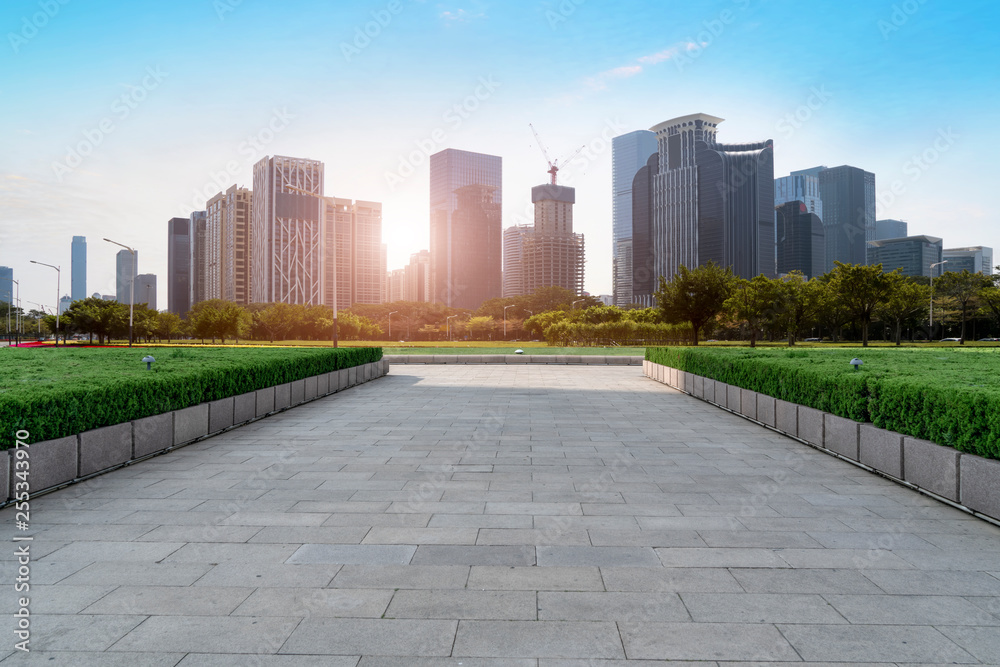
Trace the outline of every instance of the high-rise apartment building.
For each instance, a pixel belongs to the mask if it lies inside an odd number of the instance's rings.
[[[875,240],[875,175],[860,168],[844,165],[818,170],[820,194],[823,206],[822,220],[825,227],[826,239],[826,271],[833,270],[835,261],[850,264],[867,264],[867,244]]]
[[[206,202],[205,235],[205,247],[202,261],[201,274],[204,278],[204,299],[222,299],[222,281],[223,265],[222,254],[223,240],[226,211],[226,198],[224,192],[219,192]]]
[[[324,262],[325,240],[323,230],[323,199],[324,165],[319,161],[279,156],[264,158],[254,165],[250,233],[251,248],[250,257],[250,301],[259,303],[278,302],[315,305],[325,303],[324,284]]]
[[[206,274],[207,260],[207,211],[193,211],[190,217],[190,256],[189,260],[190,274],[190,295],[189,300],[191,306],[207,299],[207,278]]]
[[[583,294],[585,251],[583,234],[573,233],[573,206],[575,202],[575,188],[548,184],[532,188],[532,201],[535,206],[534,226],[531,234],[525,236],[522,251],[521,269],[524,294],[530,294],[541,288],[557,286],[567,289],[578,295]]]
[[[613,216],[613,293],[614,303],[619,306],[628,306],[632,301],[633,260],[633,182],[639,170],[647,166],[650,157],[657,153],[657,139],[655,133],[648,130],[639,130],[613,138],[612,142]]]
[[[658,172],[654,178],[653,254],[655,275],[672,279],[680,265],[694,267],[712,261],[724,267],[731,267],[735,275],[748,278],[761,274],[774,276],[774,201],[773,144],[771,140],[750,143],[724,144],[716,142],[717,127],[724,119],[700,113],[669,120],[652,128],[658,139]]]
[[[204,256],[205,296],[211,299],[222,299],[244,305],[249,304],[250,226],[252,199],[252,191],[234,185],[224,192],[219,192],[206,203],[206,247]]]
[[[136,304],[146,304],[149,309],[157,310],[157,282],[155,274],[138,274],[135,279],[135,300]]]
[[[324,226],[325,261],[324,266],[324,303],[332,308],[335,304],[338,311],[356,304],[375,304],[383,302],[384,296],[385,270],[382,239],[382,203],[329,197],[325,199]]]
[[[432,298],[431,265],[431,253],[427,250],[422,250],[411,255],[409,264],[404,268],[405,274],[405,285],[402,300],[413,302],[431,302]]]
[[[191,218],[173,218],[168,221],[168,254],[167,283],[168,311],[185,318],[191,306],[191,236],[190,232],[191,224]]]
[[[430,223],[433,301],[453,307],[475,309],[488,299],[500,297],[502,293],[502,157],[452,149],[447,149],[430,156]]]
[[[877,220],[875,224],[875,240],[879,240],[903,238],[908,236],[908,223],[900,220],[887,219],[885,220]]]
[[[971,273],[980,273],[984,275],[992,275],[994,267],[993,262],[993,249],[985,246],[974,246],[970,247],[947,249],[943,249],[943,259],[949,262],[941,269],[951,272],[961,272],[966,269]]]
[[[881,264],[884,272],[902,269],[902,275],[932,277],[931,265],[942,261],[942,239],[924,235],[893,239],[877,240],[870,243],[867,249],[867,264],[872,265]],[[939,277],[946,266],[938,266],[933,269],[933,277]]]
[[[87,279],[87,251],[86,238],[83,236],[73,236],[71,248],[71,297],[73,301],[85,300],[87,291],[86,285]]]
[[[801,272],[807,279],[817,277],[825,273],[825,233],[820,217],[810,211],[808,205],[801,201],[789,201],[776,208],[777,223],[776,232],[776,269],[779,276],[795,271]]]
[[[387,277],[387,303],[394,303],[404,300],[405,286],[405,268],[389,271]]]
[[[123,249],[116,254],[116,299],[119,303],[130,304],[134,278],[137,276],[138,251],[133,252]]]
[[[523,251],[525,240],[533,234],[534,229],[533,225],[514,225],[505,229],[503,233],[503,285],[502,294],[504,298],[522,295],[526,294],[523,270]]]

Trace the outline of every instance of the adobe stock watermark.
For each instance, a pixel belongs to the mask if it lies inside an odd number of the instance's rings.
[[[888,40],[892,34],[898,31],[909,22],[910,18],[918,12],[928,0],[904,0],[902,3],[892,5],[892,11],[888,19],[881,19],[877,22],[877,26],[884,40]]]
[[[787,114],[775,124],[775,129],[783,134],[786,138],[790,138],[806,123],[811,120],[814,115],[834,96],[826,90],[825,84],[818,87],[812,87],[809,95],[805,102],[793,111]]]
[[[19,53],[20,49],[36,36],[44,27],[48,25],[49,21],[59,14],[62,6],[68,4],[71,0],[41,0],[38,3],[39,11],[35,12],[29,16],[22,17],[20,29],[16,32],[8,32],[7,36],[11,47],[15,54]]]
[[[574,14],[581,5],[585,4],[586,0],[561,0],[555,9],[546,9],[545,16],[551,30],[555,30],[562,24],[567,22],[570,17]]]
[[[224,21],[227,14],[234,12],[236,8],[242,4],[243,0],[214,0],[213,7],[219,20]]]
[[[453,105],[441,117],[447,127],[437,127],[421,139],[414,140],[415,149],[404,155],[399,156],[398,165],[396,171],[387,171],[384,176],[388,186],[392,192],[408,178],[414,174],[418,168],[428,161],[431,155],[442,149],[448,140],[449,132],[457,131],[481,106],[484,102],[491,98],[501,84],[490,75],[480,78],[478,84],[472,93]]]
[[[266,151],[266,147],[289,126],[296,116],[285,108],[273,109],[271,117],[261,128],[246,137],[237,147],[237,153],[244,158],[240,160],[229,160],[221,170],[209,172],[209,178],[202,187],[194,189],[190,208],[184,207],[183,217],[187,217],[189,211],[204,209],[206,202],[217,193],[225,190],[235,183],[240,173],[248,167],[253,165]]]
[[[151,92],[157,89],[168,75],[158,67],[146,67],[146,74],[138,85],[129,85],[129,91],[114,100],[109,108],[112,114],[101,119],[96,126],[82,131],[83,139],[72,145],[66,147],[66,154],[63,160],[52,162],[52,169],[58,181],[62,182],[64,177],[79,167],[87,156],[91,155],[95,150],[111,134],[145,101]]]
[[[395,17],[404,12],[405,6],[403,0],[391,0],[381,9],[370,11],[371,20],[361,25],[355,27],[353,38],[350,42],[346,41],[340,43],[340,50],[346,62],[350,63],[352,59],[359,55],[381,36],[384,30],[391,24]]]
[[[671,59],[679,71],[683,70],[702,56],[708,48],[712,46],[721,35],[725,33],[726,29],[738,19],[738,13],[731,9],[724,9],[714,19],[702,21],[702,29],[694,37],[688,37],[685,41],[691,47],[677,53],[675,57]],[[749,8],[752,0],[732,0],[739,11],[744,11]]]
[[[889,188],[878,195],[877,200],[880,205],[886,208],[891,207],[898,197],[904,195],[908,190],[909,185],[918,182],[926,172],[952,148],[960,137],[951,127],[938,129],[937,136],[928,147],[918,154],[915,154],[902,164],[902,172],[906,179],[896,179],[890,184]]]

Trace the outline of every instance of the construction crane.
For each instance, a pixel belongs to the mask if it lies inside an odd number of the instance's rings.
[[[551,176],[551,185],[557,185],[557,175],[560,168],[560,162],[551,160],[545,147],[539,135],[531,123],[529,126],[531,128],[537,143],[545,159],[548,163],[550,168],[548,172]],[[583,151],[587,145],[583,145],[571,155],[563,160],[562,164],[568,163]]]

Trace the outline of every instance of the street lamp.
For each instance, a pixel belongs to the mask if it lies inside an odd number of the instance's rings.
[[[400,311],[391,311],[388,315],[388,329],[387,336],[388,340],[392,341],[391,328],[391,315],[394,314],[398,313]]]
[[[586,301],[586,299],[581,299],[579,300],[573,301],[571,305],[571,310],[574,308],[577,303],[580,303]]]
[[[503,323],[504,339],[507,340],[507,322],[506,313],[508,308],[514,307],[515,304],[511,304],[504,307],[503,312]]]
[[[134,290],[134,282],[137,269],[135,255],[136,251],[130,247],[104,237],[104,241],[117,245],[128,250],[131,254],[132,259],[131,263],[130,276],[129,331],[129,347],[132,347],[133,333]]]
[[[8,341],[8,345],[10,345],[10,334],[11,330],[10,319],[11,304],[12,300],[11,292],[9,290],[6,292],[8,309],[7,307],[7,321],[6,330]]]
[[[32,260],[28,260],[32,263],[55,269],[57,272],[57,283],[56,308],[55,310],[57,318],[55,336],[55,346],[58,347],[58,341],[60,318],[60,314],[58,306],[60,299],[60,291],[61,271],[60,267]]]
[[[930,327],[930,337],[933,338],[933,288],[934,268],[942,265],[948,262],[948,260],[944,260],[941,262],[930,264],[930,293],[931,291],[930,300],[930,315],[929,319]]]
[[[448,335],[448,340],[450,341],[452,340],[450,328],[450,319],[457,317],[459,316],[457,315],[454,315],[446,317],[446,323]]]
[[[11,279],[11,282],[17,286],[17,293],[15,298],[16,300],[18,309],[15,314],[15,343],[18,347],[20,345],[21,321],[21,312],[19,293],[19,281]],[[8,329],[9,327],[9,317],[10,305],[8,305]]]
[[[41,308],[41,313],[45,314],[45,306],[39,303],[28,301],[26,302]],[[40,339],[40,323],[42,318],[37,318],[38,336]]]

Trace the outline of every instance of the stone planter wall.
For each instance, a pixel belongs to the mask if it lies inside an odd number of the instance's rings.
[[[875,470],[889,478],[923,490],[993,519],[1000,521],[1000,461],[988,459],[922,440],[847,419],[698,376],[644,360],[644,375],[833,454]]]
[[[29,481],[32,496],[53,488],[71,483],[94,474],[114,469],[127,463],[176,448],[272,414],[388,374],[389,364],[387,358],[364,365],[324,374],[129,422],[95,429],[71,436],[32,444],[28,450],[30,456]],[[0,453],[0,508],[11,501],[15,480],[11,449]]]

